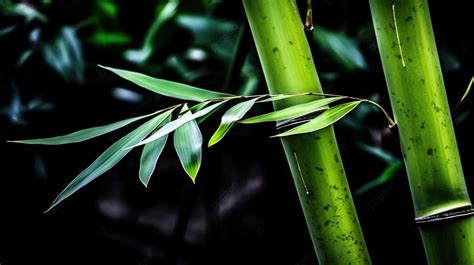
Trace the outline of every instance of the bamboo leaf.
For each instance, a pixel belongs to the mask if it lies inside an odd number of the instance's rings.
[[[219,142],[237,121],[239,121],[252,107],[259,98],[253,98],[255,99],[248,100],[237,104],[228,110],[223,116],[220,124],[218,128],[211,138],[208,144],[208,148],[215,144]]]
[[[224,93],[216,92],[195,87],[180,83],[155,78],[139,73],[125,70],[102,66],[99,66],[112,72],[123,78],[151,91],[164,96],[185,100],[194,101],[203,101],[211,99],[223,98],[228,97],[233,95]]]
[[[154,113],[149,114],[116,122],[111,124],[81,130],[70,134],[48,138],[33,139],[29,140],[25,140],[7,141],[9,142],[27,144],[57,145],[73,143],[81,142],[86,140],[100,136],[121,128],[141,119],[151,116],[163,111],[163,109]]]
[[[473,78],[472,76],[469,84],[466,90],[458,104],[456,106],[457,109],[464,101],[469,94],[474,81],[474,75]]]
[[[211,112],[222,105],[228,101],[221,101],[205,108],[191,115],[182,116],[175,120],[165,125],[158,130],[150,136],[144,140],[136,144],[124,147],[128,149],[143,145],[156,140],[172,132],[187,122],[204,116]]]
[[[221,105],[216,108],[212,110],[212,111],[201,117],[197,118],[196,117],[196,122],[199,124],[203,122],[209,117],[212,115],[222,107],[222,105]],[[207,102],[202,102],[190,108],[191,113],[195,113],[200,110],[207,106],[207,105],[212,102],[209,101],[205,101]]]
[[[158,6],[156,10],[155,18],[148,29],[143,41],[141,49],[130,49],[125,52],[124,56],[127,60],[137,64],[143,64],[152,56],[155,51],[157,47],[157,37],[160,36],[160,29],[164,28],[168,22],[174,18],[180,4],[181,0],[169,0],[165,1],[158,1]]]
[[[331,98],[325,98],[316,100],[306,103],[296,105],[279,110],[240,121],[240,123],[248,124],[265,122],[278,121],[300,117],[308,114],[328,108],[326,105],[335,102],[346,97],[333,97]]]
[[[204,101],[206,102],[201,102],[195,105],[190,108],[189,109],[189,110],[191,113],[195,113],[200,110],[207,106],[212,102],[209,101]],[[215,110],[211,112],[204,116],[197,119],[198,124],[202,122],[215,112],[218,108],[215,109]]]
[[[376,178],[364,184],[355,191],[354,194],[355,196],[359,196],[375,188],[387,183],[393,179],[401,168],[402,168],[403,164],[401,160],[395,160],[388,164],[381,174]]]
[[[359,69],[363,69],[367,68],[367,62],[360,50],[357,41],[344,33],[335,31],[328,30],[320,26],[317,31],[316,29],[313,34],[314,38],[318,45],[322,49],[334,60],[346,69],[351,71]]]
[[[203,102],[196,104],[189,109],[192,113],[194,113],[200,110],[201,110],[208,105],[209,105],[210,101],[206,101],[204,102]]]
[[[157,140],[149,143],[144,146],[142,153],[140,162],[139,177],[140,181],[147,187],[151,177],[155,169],[158,160],[164,148],[167,141],[168,135],[165,135]],[[162,126],[170,122],[171,120],[171,114],[159,125]]]
[[[93,163],[77,176],[67,186],[58,196],[53,202],[50,207],[46,212],[50,211],[54,207],[80,189],[107,171],[114,166],[132,150],[130,149],[124,149],[124,147],[137,143],[144,138],[171,114],[174,109],[171,109],[157,116],[143,124],[123,137],[111,146],[98,157]]]
[[[382,160],[386,163],[391,163],[400,159],[398,158],[389,152],[385,150],[382,149],[382,148],[369,145],[362,143],[358,143],[357,146],[368,153]]]
[[[361,101],[351,101],[353,102],[344,103],[331,108],[327,110],[323,113],[310,121],[287,131],[272,137],[281,137],[312,132],[322,129],[331,125],[341,119],[361,103]]]
[[[294,97],[301,96],[303,96],[300,94],[280,94],[276,95],[270,95],[270,97],[266,99],[260,100],[259,99],[258,103],[262,103],[271,102],[277,101]]]
[[[177,153],[181,163],[185,171],[190,177],[194,183],[201,164],[202,156],[202,147],[203,139],[199,128],[197,123],[195,119],[191,119],[175,130],[174,135],[174,143],[175,149]],[[192,118],[193,114],[188,111],[183,114],[182,117],[188,117]],[[183,112],[188,109],[183,108]]]

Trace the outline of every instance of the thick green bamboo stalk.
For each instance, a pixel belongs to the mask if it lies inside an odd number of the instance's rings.
[[[335,138],[333,127],[314,133],[287,137],[282,139],[283,146],[287,157],[309,230],[320,264],[371,264],[347,181]],[[272,94],[280,93],[322,92],[321,86],[304,32],[303,25],[294,0],[243,0],[244,4],[265,76],[268,87]],[[308,99],[294,98],[290,100],[276,102],[274,108],[279,109],[303,102]]]
[[[398,125],[402,150],[409,178],[417,221],[421,223],[432,222],[420,226],[427,256],[430,264],[474,264],[474,217],[472,217],[472,205],[467,191],[456,141],[431,23],[427,0],[370,0],[374,24],[393,111]]]

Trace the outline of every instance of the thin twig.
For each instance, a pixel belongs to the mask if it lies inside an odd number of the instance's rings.
[[[312,0],[307,0],[307,4],[306,15],[304,26],[305,24],[305,29],[310,32],[313,31],[314,27],[313,21],[312,6]]]
[[[309,195],[310,193],[304,179],[301,168],[299,162],[296,152],[293,152],[299,173],[300,177],[302,181],[302,183],[304,187],[306,195]]]
[[[400,53],[402,64],[403,67],[406,68],[406,66],[405,62],[401,45],[401,43],[398,29],[396,16],[395,5],[394,3],[392,6],[392,9],[393,17],[395,28],[397,40],[398,45]]]

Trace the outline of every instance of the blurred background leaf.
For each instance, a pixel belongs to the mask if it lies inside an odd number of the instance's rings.
[[[124,56],[128,61],[139,64],[142,64],[146,62],[152,54],[157,46],[159,47],[155,41],[161,28],[166,25],[166,23],[172,19],[176,13],[181,1],[179,0],[170,0],[159,2],[156,13],[156,17],[154,21],[151,25],[143,41],[141,49],[129,50],[125,52]]]
[[[332,31],[326,29],[322,27],[317,27],[313,32],[314,37],[317,45],[333,60],[339,64],[341,68],[349,71],[358,70],[362,70],[367,68],[367,63],[363,55],[360,51],[357,41],[351,38],[342,32]]]
[[[74,28],[66,26],[60,29],[59,34],[52,40],[42,44],[41,50],[45,60],[48,64],[68,82],[82,83],[84,80],[84,64],[81,43],[78,38]]]

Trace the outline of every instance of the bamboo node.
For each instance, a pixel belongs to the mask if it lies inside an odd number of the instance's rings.
[[[457,218],[474,215],[474,209],[472,205],[468,205],[468,206],[457,207],[457,208],[452,209],[439,213],[415,218],[415,222],[418,224],[422,224],[426,223],[437,222],[445,221],[445,220]]]

